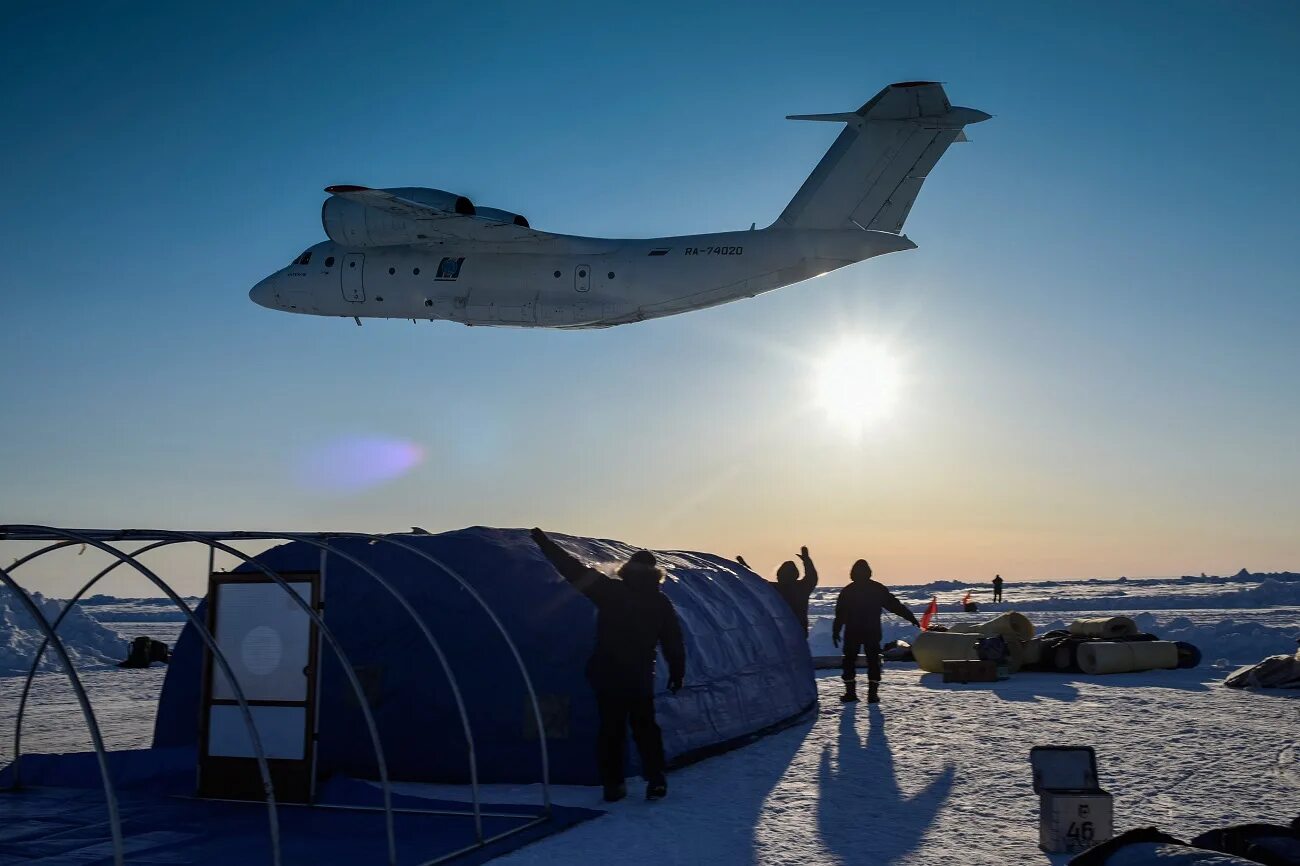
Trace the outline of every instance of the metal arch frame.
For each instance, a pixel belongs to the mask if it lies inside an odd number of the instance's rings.
[[[316,547],[326,555],[333,553],[373,577],[408,612],[437,655],[453,691],[461,717],[469,755],[473,801],[473,813],[447,810],[400,810],[434,814],[475,817],[476,843],[426,863],[436,864],[551,819],[548,749],[544,722],[530,674],[513,639],[490,605],[460,574],[434,556],[397,537],[365,533],[311,532],[188,532],[161,530],[69,530],[33,525],[0,525],[0,541],[65,539],[20,560],[17,565],[58,549],[82,542],[107,551],[118,560],[103,571],[73,599],[63,613],[92,585],[114,568],[125,561],[166,592],[194,624],[210,650],[220,659],[227,677],[239,688],[212,636],[168,585],[146,568],[133,560],[135,556],[162,546],[190,541],[206,545],[210,554],[218,548],[261,570],[288,590],[282,578],[257,561],[221,541],[297,541]],[[541,816],[492,812],[494,816],[533,820],[484,839],[475,749],[468,714],[453,671],[427,624],[405,597],[375,569],[328,543],[332,539],[354,538],[393,545],[435,565],[464,588],[491,619],[514,658],[528,693],[539,737],[543,787],[543,810]],[[155,542],[129,554],[104,543],[109,540],[116,542],[135,541]],[[385,810],[389,827],[390,857],[393,851],[392,810],[388,784],[384,778]],[[261,757],[260,742],[241,694],[241,706],[255,746]],[[272,817],[273,847],[278,865],[279,849],[278,822]],[[380,742],[374,741],[381,766],[385,764]],[[267,789],[267,804],[274,810],[273,789]],[[363,694],[357,695],[364,711],[370,716]],[[346,660],[339,646],[331,644],[342,660]],[[264,785],[270,786],[269,773],[263,772]],[[344,669],[351,673],[349,662],[344,661]],[[290,589],[290,597],[302,603]],[[317,616],[312,619],[324,626]]]
[[[116,548],[92,534],[71,530],[35,525],[0,526],[0,539],[14,537],[11,530],[35,530],[42,540],[52,537],[92,546],[129,565],[165,593],[170,600],[181,610],[220,665],[232,688],[249,734],[262,780],[268,811],[273,866],[281,866],[280,834],[274,789],[263,747],[242,688],[211,633],[170,586],[150,569],[137,561],[134,556]],[[96,749],[106,784],[109,777],[101,738]],[[66,652],[60,639],[46,625],[44,630],[62,656],[66,659]],[[114,838],[120,844],[120,825],[116,813],[116,800],[114,796],[112,815],[114,823]],[[5,573],[5,581],[25,596],[20,587]],[[93,723],[94,714],[87,699],[86,708],[90,710],[89,722]],[[97,724],[94,724],[95,739],[99,739]],[[131,540],[127,537],[114,540]],[[49,546],[44,552],[55,549]]]
[[[112,783],[101,733],[95,715],[83,686],[64,645],[42,613],[25,591],[4,568],[0,566],[0,583],[9,588],[18,596],[20,602],[44,634],[47,642],[52,642],[75,693],[95,749],[108,809],[114,862],[115,866],[124,866],[124,851],[121,824],[115,789]]]
[[[219,549],[258,569],[283,589],[309,616],[336,655],[352,687],[367,725],[376,756],[383,796],[389,865],[395,866],[397,857],[390,780],[380,738],[362,686],[356,677],[353,665],[332,632],[314,609],[291,589],[279,574],[238,550],[220,542],[183,532],[159,531],[170,537],[154,541],[128,555],[133,558],[159,548],[187,543],[198,543],[213,551]],[[14,782],[12,788],[20,788],[21,746],[22,725],[31,685],[49,642],[47,637],[38,647],[24,683],[15,724],[13,768]],[[101,580],[128,560],[118,559],[108,565],[83,585],[67,602],[51,626],[51,630],[57,632],[59,626],[81,597]],[[13,569],[53,551],[73,545],[75,541],[64,541],[49,545],[22,558],[13,564]]]
[[[476,601],[493,622],[514,658],[521,674],[531,703],[539,738],[542,774],[543,814],[549,816],[551,809],[549,758],[546,732],[539,702],[530,675],[519,651],[508,631],[487,602],[459,573],[432,555],[402,540],[384,535],[368,535],[361,533],[329,533],[327,537],[367,538],[392,545],[416,555],[435,565],[452,578]]]
[[[466,740],[471,780],[473,813],[476,837],[480,845],[485,845],[482,826],[482,815],[478,781],[476,752],[468,712],[455,675],[441,647],[421,615],[411,605],[404,595],[376,570],[350,554],[338,550],[326,542],[305,534],[285,533],[276,537],[308,544],[350,563],[369,575],[395,598],[416,624],[433,650],[448,681],[457,706]]]

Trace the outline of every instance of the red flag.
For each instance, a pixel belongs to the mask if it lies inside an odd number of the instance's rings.
[[[933,618],[938,612],[937,596],[932,596],[932,600],[923,615],[920,624],[921,630],[928,630],[930,624]]]

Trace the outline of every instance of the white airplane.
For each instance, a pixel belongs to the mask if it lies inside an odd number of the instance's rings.
[[[962,127],[989,119],[985,112],[950,105],[942,85],[930,81],[891,84],[854,112],[792,116],[788,119],[839,122],[848,124],[776,221],[766,229],[649,239],[604,239],[538,232],[519,214],[474,205],[467,197],[429,188],[374,189],[353,185],[328,186],[321,218],[329,240],[307,249],[290,265],[258,283],[249,293],[256,304],[281,311],[340,317],[444,320],[468,325],[566,328],[601,328],[701,309],[774,290],[875,256],[917,247],[900,231],[924,180],[951,143],[966,140]]]

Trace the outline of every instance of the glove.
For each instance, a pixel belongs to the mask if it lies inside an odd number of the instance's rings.
[[[806,562],[809,558],[810,554],[807,546],[802,546],[799,555],[800,559]]]
[[[833,634],[832,637],[833,646],[838,648],[840,645],[840,636],[836,634]]]
[[[683,679],[679,677],[677,678],[670,678],[667,685],[669,692],[675,695],[683,686]]]
[[[739,564],[746,568],[751,568],[741,555],[736,555],[735,559]]]

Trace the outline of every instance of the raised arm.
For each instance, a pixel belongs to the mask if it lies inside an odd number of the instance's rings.
[[[808,548],[805,546],[801,548],[799,556],[803,564],[804,576],[798,583],[805,593],[810,593],[817,587],[819,578],[817,570],[810,557]]]
[[[896,615],[911,622],[915,626],[919,628],[920,624],[914,614],[898,599],[893,594],[885,590],[884,607]]]
[[[551,539],[539,528],[533,528],[530,534],[535,543],[553,566],[574,588],[596,601],[610,583],[610,578],[595,569],[585,565],[562,548]]]
[[[670,600],[664,595],[663,600],[664,613],[659,636],[660,644],[669,667],[668,689],[675,694],[682,686],[684,678],[686,661],[684,643],[679,620],[674,607]]]

